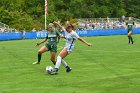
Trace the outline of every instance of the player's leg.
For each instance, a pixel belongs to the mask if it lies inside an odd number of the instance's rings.
[[[50,56],[51,54],[50,59],[52,61],[54,65],[56,64],[56,60],[55,59],[56,53],[54,52],[50,52]]]
[[[132,34],[131,36],[131,40],[132,44],[134,44],[133,37],[132,39]]]
[[[131,30],[128,34],[129,38],[130,38],[129,43],[131,40],[132,45],[134,42],[132,36],[132,32]]]
[[[71,69],[63,59],[62,58],[61,63],[66,69],[66,72],[70,72],[71,70]],[[56,53],[54,52],[50,52],[51,56],[50,60],[52,61],[54,65],[56,64],[56,60],[55,59]]]
[[[59,68],[63,58],[65,58],[68,54],[67,49],[65,47],[59,54],[57,58],[57,61],[55,67],[55,68],[57,72]]]
[[[39,49],[38,54],[38,61],[33,63],[34,64],[39,64],[41,60],[41,57],[44,52],[48,51],[48,48],[45,46],[43,46]]]
[[[63,59],[61,59],[61,64],[66,68],[66,72],[70,72],[71,70],[71,69]],[[50,60],[52,61],[54,65],[56,64],[56,60],[55,59],[56,53],[54,52],[50,52],[51,56]]]
[[[130,33],[128,31],[128,38],[129,42],[128,42],[130,45]]]
[[[56,62],[55,58],[57,51],[57,44],[54,44],[50,46],[50,56],[51,54],[50,59],[53,63],[55,66]]]
[[[132,45],[134,42],[132,36],[132,30],[130,33],[130,38]]]
[[[70,72],[71,70],[72,69],[68,66],[67,62],[65,62],[62,58],[61,63],[66,69],[66,72]]]
[[[64,58],[68,55],[68,52],[66,48],[64,48],[59,54],[57,58],[57,61],[55,67],[57,73],[59,68],[61,63],[62,63],[62,65],[66,68],[66,72],[70,72],[71,69],[63,59]]]
[[[41,57],[44,52],[48,51],[48,48],[46,46],[42,46],[38,52],[38,61],[39,63],[41,61]]]

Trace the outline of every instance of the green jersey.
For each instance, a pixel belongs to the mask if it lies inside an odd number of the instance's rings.
[[[58,29],[58,32],[62,34],[62,30],[60,29]]]
[[[60,29],[58,29],[58,31],[61,35],[62,34],[62,30]],[[60,37],[59,38],[58,36],[57,41],[59,44]]]
[[[55,44],[53,43],[57,44],[58,36],[59,38],[60,33],[57,31],[51,32],[53,31],[48,31],[48,33],[46,37],[47,41],[47,44]]]
[[[126,23],[128,30],[128,31],[132,31],[134,24],[134,22],[132,21],[130,21]]]

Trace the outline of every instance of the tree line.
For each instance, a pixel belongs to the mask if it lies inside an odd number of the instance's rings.
[[[140,18],[140,9],[139,4],[140,6],[140,1],[138,0],[48,0],[48,8],[47,23],[52,22],[55,20],[59,20],[63,22],[65,22],[65,21],[77,18],[99,18],[114,17],[112,18],[121,17],[122,15],[127,16],[131,16],[136,18]],[[11,27],[21,31],[24,27],[25,28],[28,30],[30,30],[34,28],[38,29],[40,28],[44,28],[44,19],[45,21],[44,14],[45,0],[0,0],[0,22],[2,22],[10,26]]]

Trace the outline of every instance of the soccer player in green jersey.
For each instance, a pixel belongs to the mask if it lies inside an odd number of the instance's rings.
[[[38,61],[33,63],[34,64],[39,64],[40,63],[42,54],[47,51],[50,51],[50,59],[53,63],[54,65],[56,61],[55,58],[57,50],[57,47],[58,37],[62,37],[63,39],[63,37],[57,30],[56,32],[56,28],[55,28],[53,23],[50,23],[48,26],[48,32],[46,38],[44,39],[40,42],[36,43],[36,46],[38,46],[43,43],[47,41],[47,43],[39,49],[38,54]]]
[[[128,37],[129,43],[130,45],[130,41],[133,45],[134,42],[132,36],[133,28],[135,25],[135,23],[133,22],[131,17],[130,16],[128,22],[126,22],[127,29],[128,33]]]

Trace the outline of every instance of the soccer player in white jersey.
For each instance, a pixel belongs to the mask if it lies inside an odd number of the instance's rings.
[[[73,31],[74,27],[72,24],[68,24],[66,25],[66,29],[59,24],[58,22],[53,22],[56,24],[62,29],[65,33],[66,44],[62,51],[60,52],[57,58],[57,61],[53,72],[49,73],[51,74],[54,75],[52,74],[57,74],[61,63],[62,64],[64,65],[65,63],[66,71],[66,72],[70,72],[71,70],[71,69],[63,59],[73,50],[75,43],[76,39],[77,39],[86,44],[89,46],[91,46],[93,45],[87,42],[83,39],[79,37],[77,33]]]

